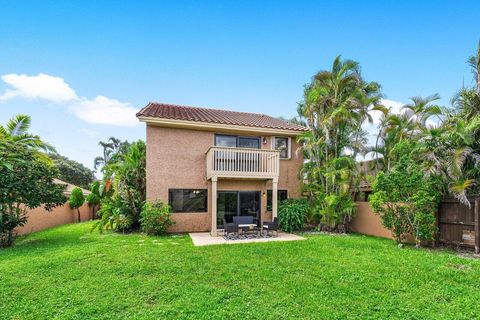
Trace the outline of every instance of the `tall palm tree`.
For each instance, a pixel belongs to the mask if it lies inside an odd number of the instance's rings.
[[[441,98],[436,94],[425,98],[421,97],[412,97],[411,102],[402,107],[402,111],[398,114],[392,112],[391,108],[384,111],[380,120],[380,124],[375,146],[368,148],[368,153],[374,153],[377,169],[385,170],[389,170],[394,162],[399,159],[392,159],[393,151],[396,145],[403,140],[414,139],[418,138],[428,128],[427,124],[427,120],[434,116],[441,120],[442,108],[438,105],[432,103]]]
[[[354,205],[351,201],[351,189],[354,183],[357,172],[354,162],[355,156],[364,150],[366,135],[362,127],[362,123],[373,121],[369,111],[375,108],[382,108],[380,101],[381,97],[380,87],[377,83],[364,81],[361,75],[358,62],[350,60],[342,60],[339,55],[334,61],[330,70],[320,71],[314,76],[311,83],[305,87],[303,101],[299,104],[298,111],[300,116],[311,130],[299,138],[306,161],[302,169],[302,173],[307,182],[305,188],[310,195],[312,201],[316,202],[317,211],[325,222],[334,227],[334,223],[345,223],[344,217],[351,216]]]

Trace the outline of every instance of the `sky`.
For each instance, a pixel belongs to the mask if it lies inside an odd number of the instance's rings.
[[[56,147],[59,153],[93,168],[93,158],[103,152],[97,143],[113,136],[131,141],[145,138],[145,125],[136,121],[135,112],[151,101],[261,113],[289,118],[295,116],[297,104],[302,99],[303,87],[316,72],[329,68],[337,55],[360,62],[365,80],[379,82],[388,105],[399,109],[411,96],[441,94],[440,104],[449,105],[451,97],[463,84],[472,85],[472,76],[466,63],[468,56],[473,54],[480,38],[480,1],[186,1],[0,1],[0,123],[4,123],[15,114],[24,113],[32,116],[32,131]]]

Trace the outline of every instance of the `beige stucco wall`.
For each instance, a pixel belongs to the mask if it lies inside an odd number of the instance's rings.
[[[76,210],[71,209],[67,202],[67,204],[55,208],[51,211],[47,211],[42,207],[36,208],[32,210],[28,210],[28,220],[25,226],[15,229],[19,235],[26,234],[65,224],[77,222],[78,220],[78,215]],[[90,219],[91,211],[87,203],[85,203],[80,209],[81,217],[81,222]]]
[[[208,189],[208,213],[175,213],[171,216],[176,223],[169,231],[176,232],[211,231],[211,182],[206,180],[206,153],[209,147],[213,146],[215,134],[224,132],[202,131],[147,125],[147,199],[168,202],[168,188],[189,189]],[[292,136],[291,141],[291,160],[280,160],[280,173],[278,189],[287,189],[290,197],[300,197],[300,182],[298,178],[298,172],[303,161],[301,154],[296,152],[298,145]],[[249,180],[219,179],[217,187],[218,191],[241,190],[260,191],[262,195],[261,200],[261,207],[262,219],[271,219],[271,213],[266,212],[266,190],[271,188],[271,181],[263,180]],[[266,136],[266,143],[261,145],[263,149],[271,149],[271,136]],[[252,134],[253,137],[259,134]]]
[[[380,216],[374,213],[369,203],[367,202],[357,202],[358,205],[357,212],[351,223],[351,228],[353,232],[382,237],[387,238],[392,238],[392,234],[390,230],[386,229],[381,222]]]

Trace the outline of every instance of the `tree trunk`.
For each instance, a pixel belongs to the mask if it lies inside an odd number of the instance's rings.
[[[78,220],[78,222],[81,222],[81,216],[79,208],[77,208]]]

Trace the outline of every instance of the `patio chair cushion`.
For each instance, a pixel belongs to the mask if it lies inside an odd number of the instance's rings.
[[[233,219],[234,223],[239,224],[253,224],[254,222],[253,216],[234,216]]]

